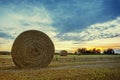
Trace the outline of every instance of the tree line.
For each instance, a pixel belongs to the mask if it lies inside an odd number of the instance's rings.
[[[94,48],[90,50],[88,50],[85,48],[78,48],[76,52],[75,50],[75,54],[79,54],[77,55],[84,54],[102,54],[101,50],[99,49]],[[109,49],[104,50],[103,53],[104,54],[115,54],[115,51],[113,49],[109,48]]]

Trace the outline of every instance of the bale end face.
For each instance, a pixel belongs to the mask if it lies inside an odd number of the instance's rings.
[[[21,68],[25,68],[38,67],[42,68],[48,66],[53,58],[55,49],[54,50],[54,45],[50,38],[44,33],[36,30],[28,30],[30,31],[26,31],[20,34],[15,40],[12,47],[11,53],[13,61],[15,64],[17,66]]]

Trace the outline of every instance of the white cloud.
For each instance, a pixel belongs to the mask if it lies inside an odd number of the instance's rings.
[[[48,11],[43,7],[42,6],[38,8],[39,7],[33,7],[29,5],[26,6],[29,7],[30,11],[25,8],[22,9],[22,11],[14,11],[14,7],[11,7],[11,6],[7,8],[5,8],[5,10],[3,8],[3,13],[5,12],[5,14],[1,16],[0,17],[0,32],[2,32],[10,35],[14,37],[14,39],[22,32],[28,30],[34,29],[35,30],[39,30],[46,33],[53,41],[57,38],[53,37],[56,36],[58,32],[56,30],[53,26],[52,28],[52,24],[53,22],[50,15]],[[5,49],[10,51],[12,44],[14,40],[12,39],[5,39],[5,38],[1,36],[0,39],[0,44],[1,42],[0,47],[1,45],[0,50],[5,50]],[[30,12],[32,13],[29,13]]]
[[[43,7],[39,8],[35,7],[32,8],[30,5],[30,9],[31,8],[29,12],[31,11],[31,13],[28,13],[26,9],[26,8],[21,11],[17,12],[12,9],[11,8],[9,12],[10,13],[5,14],[4,17],[3,16],[0,20],[0,27],[1,31],[3,31],[7,33],[10,33],[11,35],[16,34],[18,34],[23,31],[30,29],[38,29],[44,32],[48,32],[52,30],[56,30],[50,25],[52,24],[52,20],[49,14],[45,8]],[[10,8],[6,9],[7,10],[9,10],[9,9]]]
[[[102,23],[99,23],[88,26],[89,27],[83,30],[84,31],[79,31],[79,30],[75,32],[72,32],[64,34],[63,37],[67,37],[66,36],[68,37],[79,38],[80,42],[81,40],[86,41],[97,39],[111,38],[114,37],[120,37],[120,30],[119,32],[120,28],[120,17],[117,18],[117,19],[110,21]]]
[[[47,10],[43,7],[42,6],[38,8],[39,7],[35,7],[27,6],[32,11],[30,11],[25,8],[24,8],[20,11],[14,11],[14,7],[12,8],[11,9],[11,5],[10,8],[6,8],[2,10],[5,11],[4,17],[3,15],[0,19],[0,32],[3,32],[10,35],[14,37],[14,39],[6,39],[2,37],[0,37],[0,44],[1,42],[0,47],[1,45],[0,50],[6,50],[10,51],[12,46],[12,44],[14,40],[20,33],[24,31],[33,29],[35,30],[39,30],[46,33],[52,40],[53,41],[55,45],[55,49],[58,50],[67,49],[65,50],[70,50],[72,45],[73,41],[60,41],[59,38],[55,37],[59,32],[52,26],[53,20],[52,21],[51,16]],[[30,12],[32,13],[27,13]]]
[[[71,32],[65,34],[61,37],[66,37],[71,39],[69,40],[71,40],[69,44],[71,45],[67,45],[67,39],[66,41],[64,44],[71,49],[76,50],[78,48],[89,48],[87,49],[94,48],[98,48],[103,50],[109,48],[114,48],[116,50],[120,49],[120,30],[119,32],[120,28],[120,17],[117,18],[117,19],[110,21],[105,22],[103,23],[99,23],[88,26],[89,27],[82,31]],[[75,40],[76,39],[78,40]]]
[[[84,40],[82,41],[87,40],[107,38],[113,36],[120,35],[120,18],[119,16],[116,20],[108,21],[109,22],[95,24],[88,26],[89,27],[81,32],[81,31],[72,32],[64,34],[63,37],[68,37],[72,39],[70,40],[63,40],[61,41],[59,37],[54,37],[60,32],[58,31],[57,31],[55,27],[52,26],[53,22],[53,19],[52,21],[51,16],[47,10],[42,6],[38,7],[34,7],[26,4],[27,8],[26,7],[17,11],[14,9],[17,7],[10,6],[9,8],[9,6],[5,8],[0,8],[1,12],[6,13],[1,16],[0,14],[0,32],[3,32],[8,34],[16,38],[21,32],[32,29],[39,30],[46,33],[53,41],[55,45],[56,50],[60,50],[64,49],[69,50],[75,50],[73,49],[80,47],[78,46],[84,47],[86,45],[92,44],[92,42],[83,42],[79,44],[73,44],[77,42],[79,43],[79,41]],[[10,51],[12,44],[14,40],[2,38],[1,36],[0,41],[0,50],[8,50]],[[118,41],[116,42],[120,41],[115,39],[108,43],[110,43],[114,41]],[[76,41],[75,38],[77,38],[80,40],[78,41]],[[100,42],[98,41],[92,41],[95,42]],[[101,44],[103,43],[98,43]],[[92,45],[95,46],[97,45]]]

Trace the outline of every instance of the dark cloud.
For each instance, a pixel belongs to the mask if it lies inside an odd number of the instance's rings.
[[[7,4],[13,5],[11,4],[16,5],[15,10],[17,12],[22,11],[22,8],[26,9],[26,15],[30,15],[28,16],[35,15],[30,13],[32,13],[32,9],[29,9],[32,7],[25,7],[25,5],[28,5],[39,8],[41,7],[41,5],[47,10],[50,15],[51,19],[52,17],[53,22],[52,26],[53,26],[57,29],[59,33],[56,37],[61,38],[63,40],[81,40],[77,37],[65,36],[61,36],[63,35],[70,32],[74,32],[78,30],[80,31],[84,31],[84,29],[89,28],[87,27],[93,24],[100,23],[101,23],[112,20],[119,16],[120,16],[120,0],[86,0],[0,0],[0,5],[9,5]],[[114,35],[112,35],[108,34],[107,37],[115,37],[119,35],[120,34]],[[3,35],[7,37],[11,38],[11,36],[3,33],[3,34],[0,35],[3,37]],[[29,26],[32,24],[27,23],[23,23],[24,26]],[[96,38],[96,36],[92,37],[86,40],[90,40]],[[106,38],[106,34],[105,37],[102,33],[100,37]],[[39,14],[43,14],[45,13],[41,13]],[[27,14],[28,13],[30,14]]]
[[[51,16],[54,22],[53,21],[53,26],[57,28],[61,34],[62,34],[78,30],[84,30],[88,26],[92,24],[104,22],[110,20],[112,20],[119,16],[120,16],[120,0],[89,0],[0,0],[0,3],[3,5],[10,4],[8,3],[16,5],[18,7],[18,11],[20,6],[21,7],[24,8],[25,4],[30,5],[34,7],[40,7],[40,5],[44,6],[50,13]],[[26,25],[30,25],[28,24],[23,24]],[[28,9],[30,8],[25,8]],[[43,12],[42,14],[44,14]],[[20,5],[21,4],[23,5]]]
[[[119,11],[120,5],[120,0],[103,0],[103,5],[104,7],[103,12],[104,14],[102,15],[107,15],[107,17],[109,17],[113,18],[117,16],[120,16],[120,9]]]
[[[2,32],[0,32],[0,38],[12,39],[14,38],[14,37],[6,33]]]
[[[59,31],[60,29],[61,34],[67,33],[68,32],[72,32],[77,30],[81,30],[81,31],[85,29],[86,27],[87,29],[87,26],[97,23],[101,23],[106,21],[115,19],[116,17],[120,16],[120,9],[119,11],[120,5],[119,6],[120,1],[118,0],[93,0],[92,2],[89,0],[69,0],[69,2],[67,1],[63,2],[63,0],[60,1],[62,2],[57,2],[57,1],[53,3],[52,1],[52,5],[45,4],[46,8],[49,10],[50,10],[52,17],[54,21],[53,26],[57,27],[58,29]]]

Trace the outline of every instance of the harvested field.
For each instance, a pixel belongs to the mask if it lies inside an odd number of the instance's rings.
[[[8,55],[0,55],[0,80],[14,80],[12,79],[19,80],[66,80],[64,79],[69,80],[119,80],[120,78],[119,73],[120,75],[120,55],[80,55],[82,56],[73,55],[63,56],[55,55],[54,58],[51,63],[47,68],[38,68],[24,69],[20,69],[16,67],[12,61],[12,58]]]

